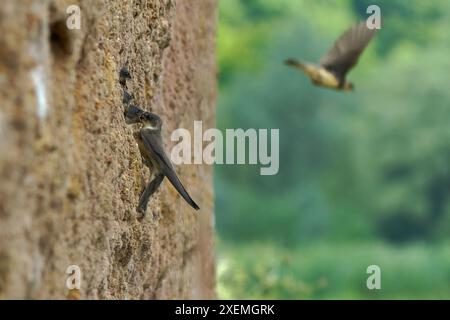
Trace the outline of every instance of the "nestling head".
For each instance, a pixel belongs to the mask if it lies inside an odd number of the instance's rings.
[[[129,71],[128,71],[125,67],[121,69],[119,75],[120,79],[131,79],[131,75]]]

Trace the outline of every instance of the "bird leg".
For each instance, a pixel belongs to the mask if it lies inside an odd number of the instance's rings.
[[[157,174],[156,174],[154,179],[147,185],[140,197],[139,202],[137,209],[137,212],[141,214],[143,216],[145,216],[146,211],[149,200],[151,196],[158,188],[162,182],[164,178],[164,174],[159,173]]]

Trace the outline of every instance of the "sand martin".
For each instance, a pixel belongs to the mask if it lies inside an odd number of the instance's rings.
[[[125,107],[124,115],[126,124],[140,124],[141,128],[132,134],[137,142],[143,163],[151,170],[151,177],[150,181],[144,190],[140,197],[137,211],[144,216],[146,211],[149,200],[152,195],[158,188],[166,176],[179,193],[194,209],[199,210],[198,206],[192,199],[180,181],[174,169],[170,160],[164,150],[161,132],[162,126],[162,121],[160,117],[153,113],[145,111],[132,103],[133,95],[127,92],[124,88],[123,99]],[[132,78],[126,69],[122,69],[120,73],[120,84],[124,87],[126,86],[126,80]]]
[[[377,29],[369,29],[365,21],[354,25],[339,37],[332,47],[321,59],[319,64],[305,63],[300,62],[294,59],[289,59],[285,61],[286,64],[302,71],[308,76],[315,85],[339,90],[350,91],[354,89],[354,85],[345,78],[347,74],[357,63],[360,56],[373,37]]]

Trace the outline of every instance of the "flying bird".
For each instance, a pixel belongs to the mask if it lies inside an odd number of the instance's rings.
[[[346,79],[347,74],[357,63],[360,56],[373,37],[377,30],[368,28],[365,21],[354,25],[341,35],[336,41],[331,48],[320,60],[319,64],[305,63],[300,62],[294,59],[288,59],[284,63],[302,71],[310,78],[313,84],[320,86],[338,90],[349,91],[354,90],[354,85]]]
[[[142,158],[143,164],[149,168],[151,172],[151,179],[141,195],[138,204],[137,211],[143,216],[145,215],[148,203],[151,196],[158,188],[166,177],[190,206],[198,211],[199,207],[190,196],[179,179],[174,169],[170,160],[165,152],[161,133],[162,125],[162,121],[160,117],[153,113],[145,111],[135,105],[131,104],[134,96],[124,90],[123,102],[125,107],[124,115],[126,124],[141,124],[141,129],[132,134],[137,142],[140,153]],[[124,73],[121,70],[121,77]]]

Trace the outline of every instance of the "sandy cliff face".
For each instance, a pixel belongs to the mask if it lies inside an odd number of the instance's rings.
[[[209,298],[214,297],[212,168],[205,165],[175,166],[180,178],[202,210],[196,212],[189,207],[166,180],[151,200],[146,219],[138,221],[135,209],[140,193],[148,180],[149,172],[143,165],[130,127],[124,123],[118,72],[122,66],[127,66],[133,76],[128,88],[135,94],[137,104],[161,116],[164,122],[163,137],[168,150],[176,143],[170,141],[170,133],[179,126],[192,130],[194,120],[203,120],[203,127],[214,127],[215,85],[215,40],[216,0],[168,0],[50,1],[30,0],[26,1],[7,1],[0,6],[0,177],[0,298],[64,299],[67,295],[66,270],[69,265],[78,265],[82,271],[80,297],[88,299],[126,298],[130,299]],[[81,30],[69,30],[66,26],[66,8],[77,3],[81,9]]]

